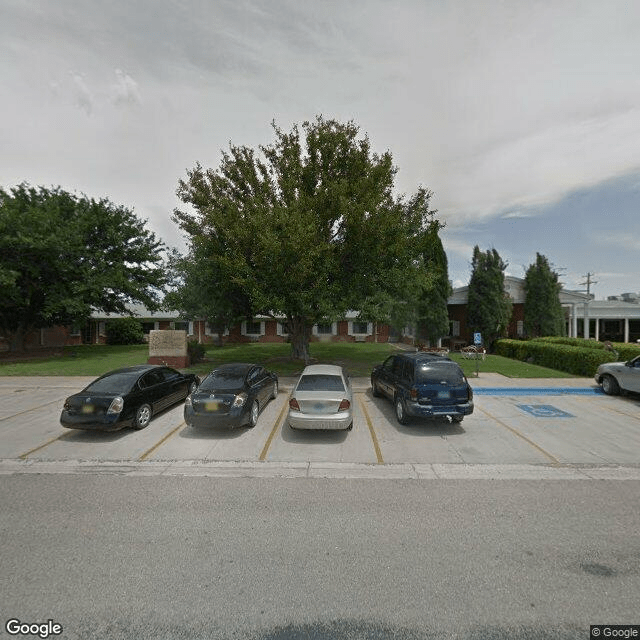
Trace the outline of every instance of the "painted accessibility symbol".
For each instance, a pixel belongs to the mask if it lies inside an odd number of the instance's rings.
[[[551,405],[536,404],[532,405],[523,404],[521,405],[517,405],[520,409],[538,418],[558,418],[575,417],[575,416],[567,412],[561,410]]]

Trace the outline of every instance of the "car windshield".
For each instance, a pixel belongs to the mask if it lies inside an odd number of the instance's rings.
[[[431,365],[423,365],[418,368],[416,375],[416,382],[420,384],[436,384],[459,385],[464,384],[464,376],[462,371],[456,367],[440,366],[435,366]]]
[[[200,390],[206,391],[225,390],[237,389],[243,386],[245,374],[234,371],[214,371],[206,377],[200,386]]]
[[[129,392],[140,375],[140,371],[134,372],[120,372],[105,376],[95,381],[86,387],[85,391],[89,391],[93,393],[119,393],[121,394]]]
[[[299,391],[344,391],[345,389],[343,381],[340,376],[327,374],[308,374],[302,376],[298,384],[297,389]]]

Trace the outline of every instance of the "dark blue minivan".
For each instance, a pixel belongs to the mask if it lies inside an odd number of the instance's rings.
[[[372,394],[377,397],[386,396],[394,402],[396,417],[401,424],[406,424],[411,417],[433,418],[438,417],[449,417],[452,422],[462,422],[463,418],[473,412],[473,391],[460,366],[449,358],[429,353],[416,352],[392,355],[386,359],[384,363],[374,368],[371,375]]]

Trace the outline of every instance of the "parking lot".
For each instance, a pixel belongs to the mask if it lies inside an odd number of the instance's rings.
[[[355,421],[350,432],[295,432],[285,424],[288,396],[294,380],[282,379],[278,397],[267,405],[254,429],[218,430],[193,429],[184,424],[182,402],[158,416],[142,431],[127,429],[113,433],[67,430],[58,423],[64,399],[84,387],[92,378],[0,378],[0,473],[101,471],[115,473],[301,477],[470,478],[477,477],[640,478],[640,400],[637,396],[611,397],[599,393],[592,379],[514,380],[482,372],[479,378],[470,380],[475,392],[475,412],[458,425],[445,420],[415,421],[404,427],[396,421],[391,402],[381,398],[373,398],[367,378],[353,380]]]

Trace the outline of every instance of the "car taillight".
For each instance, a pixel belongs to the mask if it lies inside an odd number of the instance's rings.
[[[345,399],[343,399],[340,404],[338,410],[341,411],[346,410],[350,408],[350,404],[349,400]]]
[[[295,398],[291,398],[289,401],[289,407],[292,409],[299,411],[300,409],[300,407],[296,399]]]
[[[418,395],[417,389],[415,388],[411,388],[410,391],[410,397],[412,401],[417,401]]]

